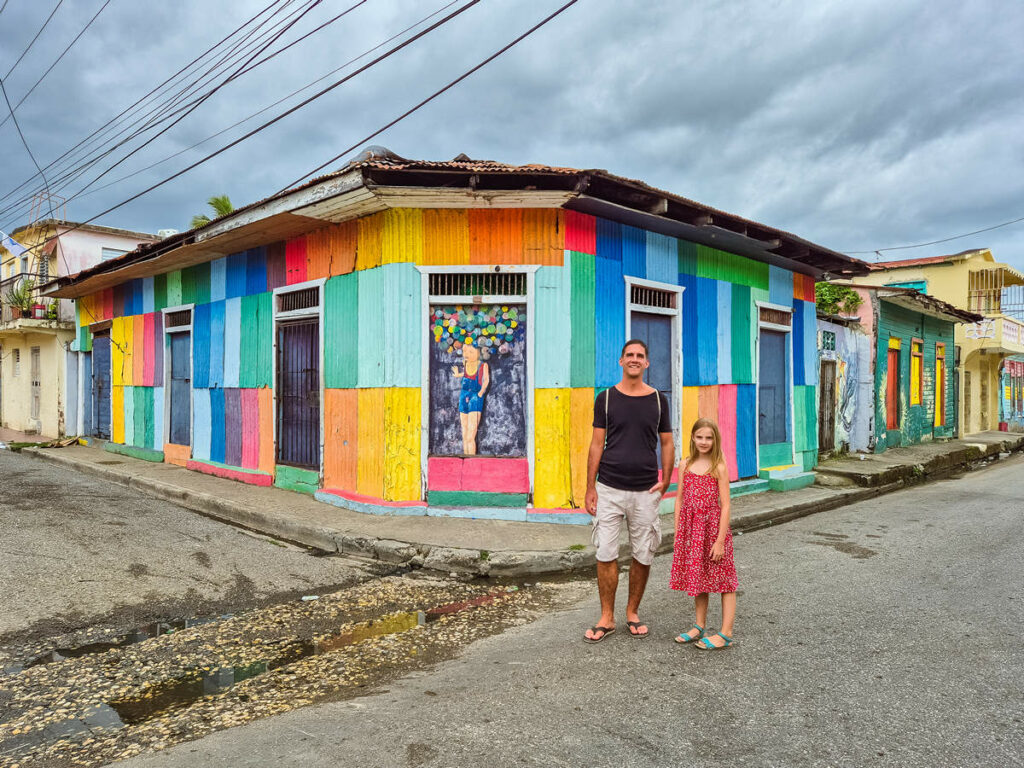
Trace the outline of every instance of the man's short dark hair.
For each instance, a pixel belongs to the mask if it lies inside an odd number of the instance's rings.
[[[626,350],[629,346],[634,345],[639,345],[643,347],[645,356],[649,358],[649,352],[647,344],[643,340],[639,339],[629,339],[624,345],[621,352],[620,357],[624,356]]]

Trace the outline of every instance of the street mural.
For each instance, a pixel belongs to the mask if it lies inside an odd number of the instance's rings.
[[[438,456],[480,455],[484,456],[523,457],[526,453],[525,397],[526,385],[526,305],[473,304],[432,307],[429,317],[430,351],[430,454]]]

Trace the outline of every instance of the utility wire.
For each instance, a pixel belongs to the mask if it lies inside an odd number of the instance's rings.
[[[58,0],[57,4],[52,11],[31,41],[18,58],[6,73],[2,79],[6,80],[22,60],[35,43],[57,11],[61,6],[64,0]]]
[[[885,251],[906,250],[939,244],[956,240],[1008,226],[1024,221],[1024,217],[1020,217],[1015,219],[992,226],[980,229],[970,232],[923,243],[882,248],[870,250],[852,251],[844,251],[847,255],[876,254],[880,254]]]
[[[63,58],[89,28],[96,19],[106,8],[112,0],[106,0],[100,8],[72,41],[68,45],[40,77],[12,108],[11,113],[18,109],[37,87],[48,75],[52,70]],[[0,127],[10,119],[10,115],[0,122]]]

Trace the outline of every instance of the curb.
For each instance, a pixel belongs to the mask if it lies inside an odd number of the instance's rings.
[[[168,501],[213,519],[325,553],[352,556],[391,564],[473,576],[510,578],[576,572],[593,568],[596,562],[595,549],[524,551],[507,550],[490,552],[467,548],[436,546],[355,534],[345,534],[332,529],[283,519],[215,496],[147,478],[138,478],[88,463],[72,460],[50,450],[25,447],[22,454],[103,479],[158,499]],[[968,450],[955,452],[966,455],[961,463],[930,462],[926,465],[902,465],[897,479],[881,484],[831,490],[827,497],[744,515],[733,520],[733,533],[748,533],[886,494],[902,488],[952,475],[978,464],[999,461],[1005,450],[1001,444],[989,447],[995,450]],[[657,554],[671,552],[675,533],[670,529],[663,531]],[[620,557],[629,553],[628,542],[620,549]],[[1024,449],[1023,443],[1010,450],[1011,454]]]

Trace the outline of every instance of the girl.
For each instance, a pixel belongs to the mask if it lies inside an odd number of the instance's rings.
[[[691,432],[689,456],[679,463],[677,494],[674,509],[676,535],[670,587],[695,597],[696,622],[693,628],[674,638],[678,644],[694,644],[700,650],[719,650],[731,646],[735,613],[737,582],[730,525],[729,472],[721,450],[720,434],[715,421],[701,418],[696,421]],[[709,593],[720,593],[722,602],[722,630],[705,638]]]

